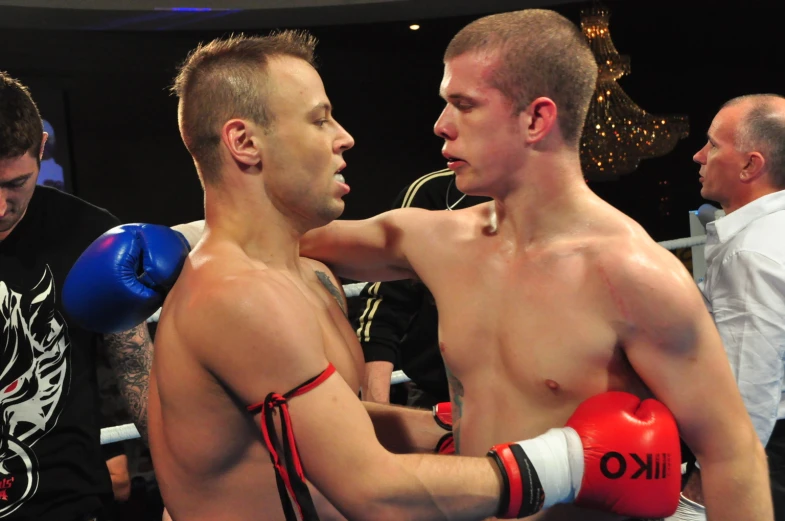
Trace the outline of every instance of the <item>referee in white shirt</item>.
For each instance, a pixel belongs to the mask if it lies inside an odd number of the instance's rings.
[[[693,158],[700,166],[701,196],[720,204],[727,216],[708,224],[705,252],[707,270],[701,288],[721,336],[743,398],[757,432],[768,453],[776,520],[785,521],[785,401],[783,397],[785,374],[785,98],[777,95],[751,95],[736,98],[726,103],[715,117],[707,133],[708,142]],[[696,473],[683,493],[689,498],[700,500],[700,476]]]

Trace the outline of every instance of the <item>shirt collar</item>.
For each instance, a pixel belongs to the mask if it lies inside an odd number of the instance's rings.
[[[752,222],[762,217],[781,210],[785,210],[785,190],[781,190],[776,192],[763,196],[745,205],[728,215],[706,225],[707,233],[715,233],[720,243],[725,242],[731,239],[745,228]]]

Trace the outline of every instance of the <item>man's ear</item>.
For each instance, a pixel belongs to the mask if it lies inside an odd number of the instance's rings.
[[[754,181],[760,177],[765,172],[766,160],[759,152],[755,151],[748,155],[748,161],[741,171],[739,175],[742,183],[749,183]]]
[[[258,131],[256,126],[242,119],[231,119],[222,126],[221,139],[224,145],[234,160],[249,167],[257,165],[261,162],[261,145],[260,140],[255,136]]]
[[[39,152],[39,161],[42,160],[45,148],[45,146],[49,136],[47,132],[43,132],[42,141]]]
[[[521,113],[523,130],[525,136],[525,142],[530,144],[539,142],[549,135],[557,124],[557,120],[558,112],[556,104],[550,99],[546,97],[541,97],[536,99]]]

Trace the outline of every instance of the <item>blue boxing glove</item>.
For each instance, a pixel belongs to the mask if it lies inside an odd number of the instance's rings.
[[[168,292],[177,280],[190,250],[189,244],[182,234],[165,226],[146,224],[128,224],[113,228],[94,241],[82,254],[70,271],[65,281],[62,294],[64,309],[73,321],[85,329],[100,333],[114,333],[128,330],[142,323],[161,306]]]

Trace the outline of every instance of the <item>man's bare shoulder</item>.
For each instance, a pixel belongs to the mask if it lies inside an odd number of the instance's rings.
[[[298,321],[306,320],[313,311],[302,291],[286,273],[239,259],[228,258],[219,252],[202,252],[189,261],[189,265],[182,277],[186,287],[178,287],[178,305],[174,318],[181,333],[193,350],[209,349],[218,342],[223,344],[254,338],[283,338],[280,333],[288,328],[296,329]],[[245,342],[244,345],[256,345],[260,342]]]
[[[167,328],[167,337],[176,334],[181,347],[193,356],[195,361],[245,402],[254,403],[270,392],[289,389],[318,373],[326,365],[323,334],[319,320],[302,284],[297,282],[296,276],[283,270],[273,269],[235,252],[227,258],[221,250],[208,249],[193,254],[174,290],[178,294],[161,316],[161,326]]]
[[[695,312],[705,313],[700,293],[689,271],[677,257],[654,241],[643,229],[636,225],[606,237],[596,243],[593,253],[599,275],[607,286],[617,305],[631,323],[636,326],[659,318],[666,321],[673,321],[690,316]]]

